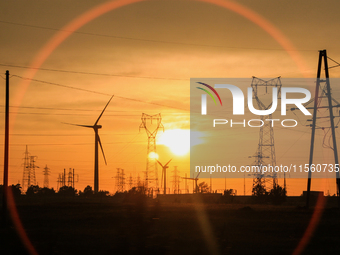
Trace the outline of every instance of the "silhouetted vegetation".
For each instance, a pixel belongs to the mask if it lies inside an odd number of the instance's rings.
[[[198,193],[208,193],[210,189],[207,183],[203,182],[202,182],[198,184]]]
[[[41,188],[37,185],[32,185],[27,189],[26,194],[27,196],[31,196],[38,195]]]
[[[21,186],[19,183],[15,185],[13,184],[10,186],[12,193],[14,197],[20,197],[21,193]],[[3,191],[3,185],[0,185],[0,194],[2,197]]]
[[[46,187],[43,188],[38,186],[39,185],[32,185],[27,189],[26,193],[26,196],[32,197],[35,196],[54,196],[56,193],[54,189],[52,188],[50,189]]]
[[[254,196],[254,201],[260,203],[270,203],[278,205],[278,204],[282,204],[286,199],[286,190],[281,186],[276,183],[274,185],[272,189],[268,192],[265,187],[263,180],[259,178],[257,178],[253,187],[252,192],[253,198]]]
[[[14,197],[19,197],[21,194],[21,185],[19,184],[15,184],[17,185],[11,185],[11,187],[12,193]]]
[[[264,197],[268,195],[268,191],[267,193],[264,182],[262,179],[263,178],[256,178],[252,189],[252,195],[256,197],[260,198]]]
[[[83,192],[81,191],[79,191],[79,196],[88,198],[93,196],[94,194],[94,192],[91,186],[89,185],[85,187]]]
[[[58,192],[58,195],[67,196],[76,196],[77,192],[77,190],[72,187],[68,186],[64,186],[60,188]]]
[[[114,198],[119,200],[122,202],[134,203],[144,201],[147,197],[145,188],[142,186],[137,186],[139,187],[134,187],[129,190],[122,193],[117,191],[113,197]]]
[[[286,193],[287,193],[285,189],[281,186],[277,184],[276,183],[269,193],[269,195],[271,203],[276,204],[281,204],[286,201]]]

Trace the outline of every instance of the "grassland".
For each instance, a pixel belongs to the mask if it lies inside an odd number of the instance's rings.
[[[110,199],[98,200],[74,200],[53,202],[48,200],[17,204],[18,211],[27,234],[39,254],[184,254],[292,254],[306,229],[314,209],[307,210],[294,206],[206,204],[162,204],[151,201],[139,200],[133,203],[116,203]],[[339,254],[340,250],[340,213],[338,208],[326,208],[316,229],[308,245],[302,254]],[[0,228],[1,240],[0,254],[25,254],[21,242],[12,227]]]

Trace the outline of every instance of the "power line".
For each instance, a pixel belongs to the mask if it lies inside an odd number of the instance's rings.
[[[87,92],[97,94],[108,96],[112,96],[111,94],[100,92],[92,90],[84,89],[61,84],[57,83],[51,82],[35,79],[28,78],[17,75],[13,75],[13,77],[16,77],[24,80],[28,80],[37,82],[50,85],[57,86],[70,89]],[[145,101],[143,100],[126,97],[120,96],[115,95],[115,98],[118,98],[132,101],[136,102],[150,104],[165,107],[182,110],[183,111],[189,111],[186,109],[175,107],[162,104]]]
[[[98,112],[101,110],[85,109],[77,109],[67,108],[49,107],[42,107],[24,106],[8,106],[11,108],[29,109],[48,110],[68,111],[81,111],[94,112]],[[119,111],[114,110],[108,110],[105,112],[113,112],[117,113],[136,112],[140,113],[140,110]],[[188,113],[172,112],[168,112],[165,114],[186,114]],[[0,105],[0,107],[4,107],[4,105]]]
[[[86,136],[94,136],[92,135],[74,134],[70,135],[62,134],[22,134],[18,133],[16,134],[9,134],[12,136],[40,136],[44,137],[49,136],[57,136],[55,137],[63,136],[67,137],[71,136],[72,137],[77,136],[81,137]],[[118,136],[125,135],[134,135],[136,134],[120,133],[116,133],[112,134],[101,134],[102,136],[111,135],[109,136],[113,136],[120,135]],[[0,134],[0,135],[4,135],[5,134]]]
[[[93,93],[108,96],[113,96],[110,94],[104,93],[91,90],[90,90],[79,88],[69,86],[56,83],[46,81],[35,79],[28,78],[16,75],[13,75],[13,77],[16,77],[24,80],[28,80],[37,82],[46,84],[51,85],[67,88],[81,91]]]
[[[68,113],[48,113],[30,112],[8,112],[11,113],[26,115],[49,115],[66,116],[92,116],[94,115],[86,114]],[[128,115],[124,114],[125,115],[118,115],[120,114],[114,115],[106,114],[106,116],[113,117],[125,117],[140,116],[140,114],[132,114]],[[0,114],[3,114],[5,112],[0,112]]]
[[[233,47],[221,45],[215,45],[201,44],[191,43],[179,42],[169,41],[150,39],[127,37],[112,35],[103,34],[86,32],[75,31],[72,33],[77,34],[81,34],[83,35],[94,36],[111,38],[127,40],[139,41],[155,43],[170,44],[189,46],[203,47],[222,48],[230,49],[249,50],[275,51],[286,51],[288,50],[282,49],[273,49],[265,48],[243,47]],[[73,32],[71,31],[54,28],[49,27],[32,25],[20,23],[5,21],[0,21],[0,23],[22,26],[34,28],[41,29],[56,31]],[[292,51],[317,51],[315,50],[307,49],[305,50],[289,50]]]
[[[335,63],[336,63],[336,65],[331,67],[328,67],[328,69],[335,68],[335,67],[339,67],[340,65],[340,63],[336,61],[329,57],[326,57],[329,59]]]
[[[31,143],[28,145],[33,146],[78,146],[89,145],[93,145],[93,143],[82,143],[66,144],[58,144],[54,143],[48,144],[41,144],[35,143],[37,144],[31,144]],[[112,142],[108,143],[102,143],[106,145],[109,144],[116,144],[133,143],[131,142]],[[12,144],[9,146],[24,146],[27,144]],[[132,142],[135,143],[144,143],[141,141],[135,141],[137,142]],[[5,144],[0,144],[2,146]]]
[[[139,76],[125,75],[117,74],[99,73],[91,72],[77,71],[63,70],[59,69],[39,68],[26,66],[14,65],[10,64],[6,64],[0,63],[0,66],[10,67],[28,69],[33,69],[43,71],[48,71],[65,73],[80,74],[90,75],[105,76],[122,77],[127,78],[131,78],[150,79],[163,80],[182,81],[186,81],[190,79],[168,78],[170,77],[159,77]]]

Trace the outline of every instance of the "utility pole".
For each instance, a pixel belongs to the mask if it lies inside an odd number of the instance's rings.
[[[6,88],[5,119],[5,134],[4,155],[4,164],[3,185],[3,220],[4,224],[6,224],[7,218],[7,211],[8,213],[7,207],[7,203],[8,183],[8,175],[9,155],[9,72],[7,69],[6,74]]]
[[[244,197],[246,194],[246,189],[245,176],[245,172],[244,174]]]
[[[188,194],[189,193],[189,189],[187,183],[187,173],[185,173],[185,179],[184,177],[185,181],[185,193]]]
[[[63,186],[66,186],[66,170],[64,167],[63,180]]]
[[[323,86],[320,91],[325,92],[328,100],[329,120],[330,121],[333,147],[332,148],[334,155],[335,165],[339,165],[336,140],[334,120],[333,110],[333,106],[332,102],[333,100],[331,96],[331,92],[328,67],[327,54],[326,50],[320,50],[319,53],[317,76],[316,87],[315,92],[314,105],[313,109],[314,109],[312,122],[311,127],[312,125],[311,142],[310,149],[309,166],[307,187],[306,206],[308,208],[310,204],[311,177],[312,175],[311,168],[313,160],[314,145],[316,125],[317,116],[317,112],[322,99],[322,95],[319,99],[319,91],[321,86]],[[336,174],[337,195],[339,199],[340,191],[340,181],[339,170]],[[325,76],[325,80],[321,80],[321,74],[322,62],[324,66]],[[324,83],[326,85],[320,85]]]

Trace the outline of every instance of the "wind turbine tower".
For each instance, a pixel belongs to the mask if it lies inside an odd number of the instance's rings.
[[[163,166],[157,159],[157,161],[162,168],[162,179],[164,182],[164,189],[163,193],[165,196],[166,192],[166,170],[168,167],[168,165],[172,159],[171,159]]]
[[[98,123],[103,114],[105,110],[109,104],[113,97],[114,96],[112,96],[106,105],[96,121],[93,126],[87,125],[81,125],[77,124],[65,123],[66,124],[83,127],[87,128],[91,128],[94,130],[95,134],[95,148],[94,167],[94,192],[97,193],[98,193],[99,189],[99,166],[98,161],[99,163],[98,156],[98,146],[99,144],[103,155],[103,156],[105,163],[106,164],[107,164],[105,156],[100,138],[98,132],[98,130],[102,128],[102,125],[98,125]]]

